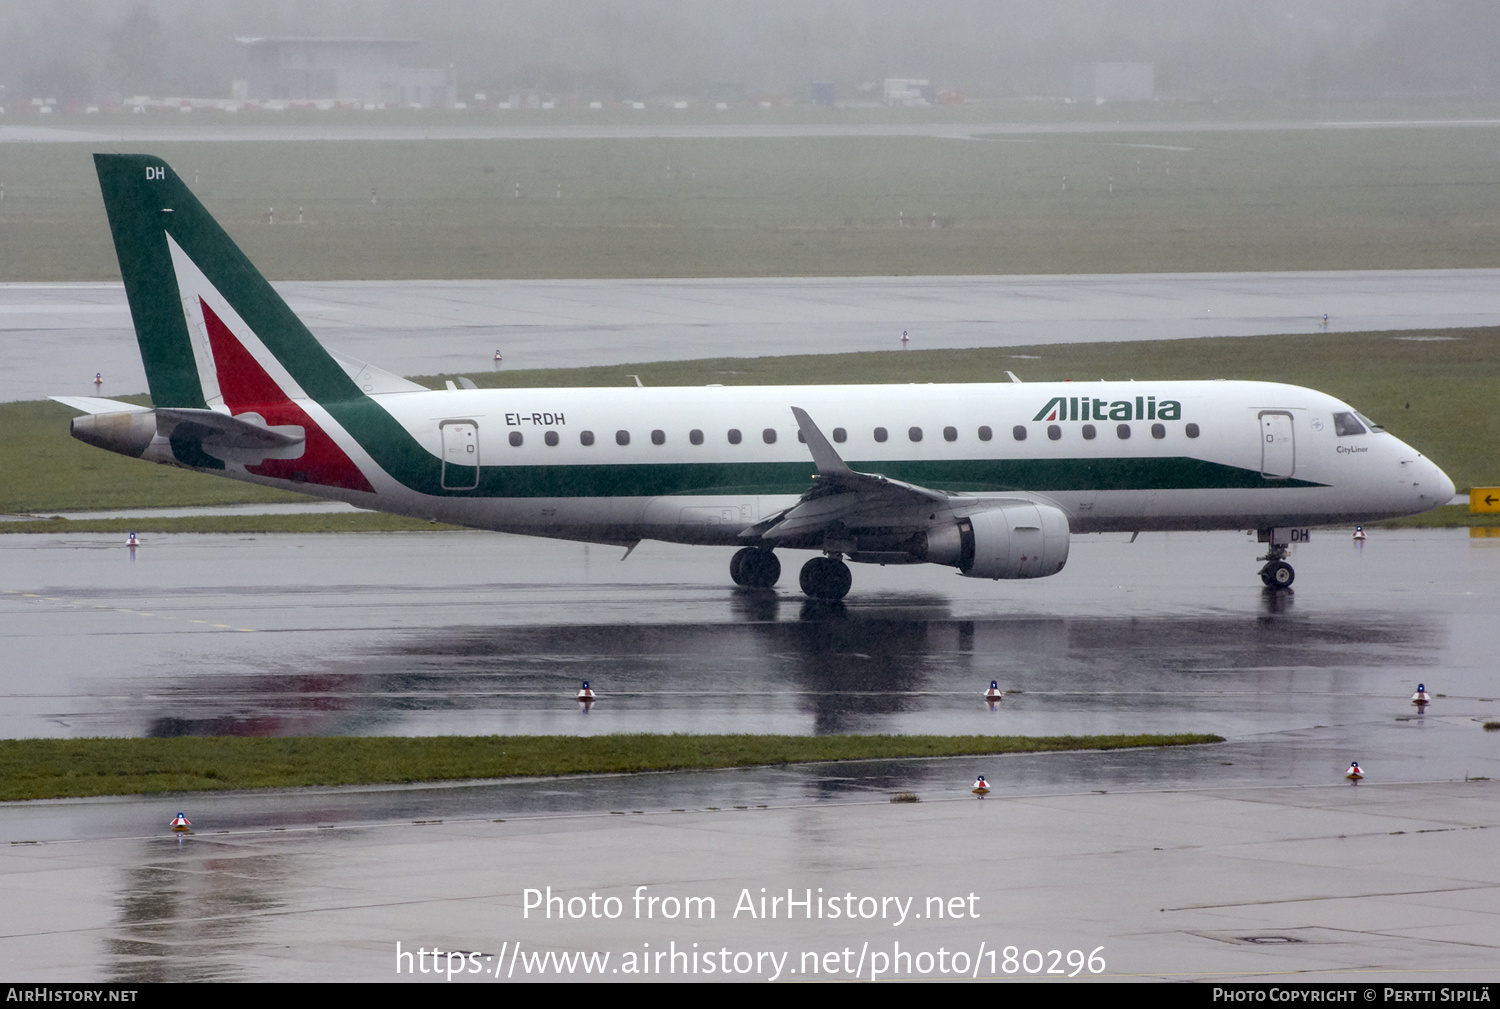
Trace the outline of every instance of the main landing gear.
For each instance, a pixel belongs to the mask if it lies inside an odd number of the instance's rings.
[[[1266,555],[1257,559],[1267,561],[1259,573],[1262,581],[1269,588],[1275,590],[1289,589],[1295,578],[1294,568],[1284,560],[1289,553],[1289,545],[1284,543],[1272,543],[1269,547]]]
[[[846,564],[839,557],[821,556],[809,560],[801,570],[799,580],[803,592],[810,597],[830,601],[837,601],[845,597],[852,586],[852,576]]]
[[[838,601],[846,596],[852,586],[852,575],[847,565],[839,557],[819,556],[808,561],[801,569],[799,580],[803,592],[811,598],[829,601]],[[755,547],[746,547],[735,553],[730,562],[731,579],[738,585],[750,588],[769,588],[775,585],[781,574],[781,563],[771,550]]]
[[[754,588],[769,588],[775,585],[781,574],[781,565],[779,560],[771,550],[752,547],[746,547],[733,554],[730,564],[731,578],[737,585]]]

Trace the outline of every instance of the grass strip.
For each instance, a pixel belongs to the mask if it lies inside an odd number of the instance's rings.
[[[79,519],[53,518],[0,522],[0,533],[117,533],[123,536],[129,533],[311,533],[433,531],[453,531],[462,527],[390,514],[361,512],[325,514],[261,514],[143,518]]]
[[[1376,523],[1371,527],[1390,529],[1415,528],[1491,528],[1500,527],[1500,513],[1471,513],[1466,505],[1444,506],[1422,514]]]
[[[1222,737],[1204,734],[1022,737],[1018,736],[858,735],[807,736],[749,735],[626,734],[596,736],[292,737],[270,738],[222,737],[33,739],[0,741],[0,801],[240,789],[420,782],[526,776],[690,770],[839,760],[957,756],[1175,746],[1222,742]]]
[[[1113,104],[1089,111],[1015,102],[922,113],[835,110],[822,123],[969,122],[994,116],[1073,123],[1118,117],[1162,123],[1162,132],[1008,134],[983,141],[946,136],[626,137],[441,140],[198,140],[183,126],[150,125],[154,138],[110,140],[110,150],[151,152],[171,162],[253,262],[274,279],[322,279],[972,275],[1488,267],[1500,262],[1500,191],[1495,170],[1496,129],[1479,121],[1438,126],[1433,118],[1494,119],[1495,102],[1346,105],[1334,119],[1424,119],[1423,128],[1283,129],[1281,118],[1312,126],[1325,105],[1194,105],[1156,112]],[[76,144],[7,144],[0,216],[0,281],[97,281],[119,277],[92,162]],[[1201,117],[1267,127],[1202,132],[1168,128]],[[543,122],[479,111],[444,122]],[[259,114],[236,126],[212,116],[213,130],[253,130]],[[800,114],[775,112],[751,123],[806,122]],[[375,123],[330,113],[318,123]],[[686,109],[672,127],[702,120]],[[660,120],[644,109],[637,125]],[[88,116],[91,132],[107,121]]]

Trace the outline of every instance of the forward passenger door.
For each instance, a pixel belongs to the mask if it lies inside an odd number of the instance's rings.
[[[1295,467],[1295,452],[1292,414],[1284,411],[1262,411],[1259,415],[1262,444],[1262,476],[1268,479],[1286,479],[1292,477]]]

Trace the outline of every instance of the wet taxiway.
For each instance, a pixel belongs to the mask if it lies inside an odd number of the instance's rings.
[[[1474,980],[1492,975],[1500,942],[1493,829],[1500,825],[1500,736],[1481,727],[1496,717],[1500,541],[1449,531],[1377,531],[1360,547],[1333,530],[1298,548],[1295,592],[1272,596],[1254,579],[1256,544],[1237,533],[1080,537],[1063,574],[1033,583],[971,582],[941,568],[861,568],[845,605],[811,605],[794,592],[795,556],[778,592],[746,593],[726,586],[727,551],[644,544],[623,564],[618,550],[476,533],[296,536],[156,536],[131,553],[114,536],[0,536],[1,735],[714,731],[1020,733],[1216,731],[1229,741],[1200,749],[831,764],[729,771],[419,786],[15,803],[0,807],[0,876],[12,913],[0,935],[0,965],[55,978],[393,978],[395,943],[499,954],[502,941],[542,950],[640,951],[643,943],[805,950],[968,947],[1106,950],[1109,977],[1337,977]],[[730,918],[741,888],[885,896],[979,894],[987,918],[907,923]],[[522,919],[523,890],[550,885],[562,893],[715,895],[720,912],[713,922]],[[178,847],[165,825],[182,806],[199,832]],[[586,713],[571,696],[583,678],[601,695]],[[1421,713],[1408,700],[1419,680],[1438,697]],[[992,678],[1008,692],[994,712],[980,698]],[[1339,775],[1354,758],[1371,776],[1352,788]],[[978,802],[966,790],[981,771],[997,790]],[[898,791],[916,791],[923,803],[891,805]]]
[[[1254,575],[1257,544],[1241,533],[1079,537],[1062,575],[1032,582],[969,581],[947,568],[855,566],[855,590],[843,604],[811,603],[794,588],[799,554],[789,552],[778,591],[735,590],[726,579],[727,550],[644,543],[623,562],[620,549],[483,533],[292,535],[153,535],[133,552],[111,534],[0,537],[0,633],[5,638],[0,735],[585,733],[641,731],[732,732],[1080,732],[1208,731],[1236,737],[1404,712],[1418,680],[1445,694],[1442,717],[1488,717],[1497,634],[1491,619],[1500,590],[1500,539],[1470,538],[1464,530],[1376,532],[1362,545],[1331,529],[1293,555],[1299,578],[1292,594],[1266,594]],[[989,712],[979,697],[992,678],[1008,693],[1001,712]],[[602,699],[584,714],[572,694],[588,678]],[[1421,772],[1419,778],[1462,776],[1455,767]]]
[[[900,350],[900,333],[909,331],[911,349],[1001,347],[1039,344],[1318,332],[1324,328],[1351,332],[1500,325],[1500,269],[1220,274],[556,281],[296,282],[276,286],[328,347],[400,374],[464,373],[490,369],[499,348],[507,368],[567,367],[699,358]],[[117,395],[143,391],[146,385],[122,287],[108,284],[0,284],[0,347],[7,365],[0,379],[0,401],[38,399],[50,395]],[[1016,360],[1014,368],[1025,378],[1025,360]],[[92,383],[97,372],[105,379],[98,391]]]

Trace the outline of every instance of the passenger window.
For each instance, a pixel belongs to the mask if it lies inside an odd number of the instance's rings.
[[[763,429],[762,435],[764,443],[769,444],[774,444],[777,440],[777,433],[775,429],[771,428]]]
[[[959,436],[956,428],[952,426],[946,426],[943,430],[943,436],[946,442],[955,442]]]
[[[511,431],[509,434],[509,442],[512,447],[520,447],[523,443],[523,434],[519,431]]]
[[[1054,424],[1047,427],[1047,435],[1050,440],[1056,441],[1061,439],[1062,433],[1060,426]]]
[[[978,439],[987,443],[992,438],[993,434],[991,428],[988,426],[980,426],[978,429]]]
[[[1164,439],[1166,435],[1166,430],[1164,425],[1160,423],[1154,423],[1151,428],[1151,434],[1154,439]]]
[[[1097,432],[1095,426],[1091,424],[1083,424],[1081,434],[1085,440],[1095,440]]]
[[[1185,425],[1185,433],[1188,438],[1195,438],[1199,437],[1200,431],[1199,426],[1195,423],[1189,423]]]
[[[630,433],[626,430],[617,430],[615,438],[617,445],[626,446],[630,443]]]
[[[590,430],[585,430],[580,432],[580,443],[584,446],[592,446],[595,442],[595,434]]]
[[[544,435],[544,443],[549,447],[556,447],[559,443],[559,434],[554,430],[547,430]]]
[[[1024,441],[1027,437],[1027,428],[1023,425],[1017,425],[1013,427],[1013,436],[1016,441]]]
[[[692,445],[702,445],[704,441],[704,433],[699,429],[692,429],[689,434],[689,440]]]
[[[1341,437],[1367,434],[1367,429],[1354,414],[1346,412],[1337,412],[1333,416],[1337,436]]]
[[[912,426],[908,432],[909,440],[913,442],[920,442],[923,437],[923,432],[920,427]]]
[[[1131,430],[1129,424],[1119,424],[1117,427],[1117,437],[1122,440],[1128,440],[1131,435]]]
[[[883,427],[876,427],[873,432],[875,441],[879,443],[884,443],[888,438],[888,431]]]
[[[728,440],[730,444],[737,445],[741,443],[742,439],[742,435],[739,429],[729,429],[728,434]]]
[[[657,429],[651,432],[651,440],[653,444],[659,446],[664,444],[666,439],[664,431]]]
[[[833,441],[837,443],[844,443],[847,439],[847,433],[845,429],[841,427],[834,428],[832,433]]]

